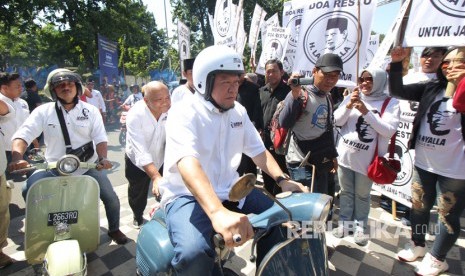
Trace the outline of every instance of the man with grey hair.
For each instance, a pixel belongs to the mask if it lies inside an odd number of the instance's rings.
[[[152,193],[159,199],[158,185],[162,178],[162,169],[164,158],[166,136],[165,133],[165,125],[167,117],[167,113],[171,105],[170,97],[168,87],[161,82],[153,81],[148,83],[144,86],[145,92],[143,101],[138,101],[134,105],[128,112],[126,119],[127,133],[127,137],[125,161],[125,175],[129,183],[128,188],[128,201],[134,215],[133,226],[138,229],[144,223],[143,216],[143,212],[147,204],[147,196],[150,183],[152,182],[153,186]]]

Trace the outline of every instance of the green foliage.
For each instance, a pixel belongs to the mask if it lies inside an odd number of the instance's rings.
[[[49,0],[4,0],[0,6],[0,67],[15,65],[20,66],[47,66],[53,64],[69,67],[78,67],[81,73],[92,72],[98,68],[98,34],[103,35],[110,40],[119,42],[120,57],[119,66],[127,65],[126,72],[139,76],[146,76],[148,65],[159,60],[166,58],[163,52],[167,45],[165,32],[158,30],[152,13],[147,12],[146,8],[140,0],[63,0],[59,1]]]

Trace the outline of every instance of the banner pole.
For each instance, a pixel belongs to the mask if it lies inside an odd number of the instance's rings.
[[[359,53],[361,41],[360,40],[361,27],[360,18],[360,0],[358,0],[357,3],[357,43],[356,64],[356,80],[359,76],[359,71],[360,55]]]

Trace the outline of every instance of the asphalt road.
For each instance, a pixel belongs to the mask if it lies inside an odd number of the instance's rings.
[[[127,183],[124,173],[124,147],[119,144],[119,122],[117,124],[106,126],[108,138],[108,158],[113,164],[113,168],[106,172],[111,182],[114,187],[122,185]],[[25,214],[25,203],[21,195],[21,188],[24,182],[15,182],[15,187],[12,193],[12,199],[10,205],[10,211],[11,219]]]

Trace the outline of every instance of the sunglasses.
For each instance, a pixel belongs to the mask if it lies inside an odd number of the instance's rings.
[[[444,70],[448,68],[448,67],[451,63],[452,61],[452,64],[456,64],[456,63],[460,64],[461,63],[465,63],[465,58],[454,58],[456,59],[444,60],[441,64],[441,69],[443,69]]]
[[[358,79],[358,83],[369,82],[373,82],[373,77],[359,77]]]

